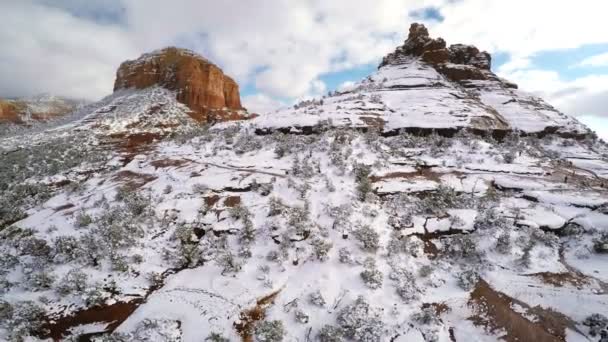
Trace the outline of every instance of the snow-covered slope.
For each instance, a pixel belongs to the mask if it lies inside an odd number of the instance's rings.
[[[322,99],[305,102],[295,108],[288,108],[275,113],[265,114],[253,120],[261,128],[290,127],[311,127],[330,120],[332,126],[358,127],[377,126],[387,132],[403,128],[434,128],[438,129],[467,127],[488,130],[509,128],[506,122],[482,103],[473,99],[460,87],[451,83],[430,66],[412,58],[398,65],[389,65],[383,67],[348,91],[338,92]]]
[[[599,341],[608,319],[608,147],[588,133],[585,127],[498,79],[453,81],[418,57],[392,58],[375,73],[351,90],[247,121],[198,126],[172,91],[156,87],[140,90],[123,90],[83,108],[49,128],[0,138],[0,340],[32,339],[122,341],[525,341]]]
[[[405,43],[383,61],[376,72],[346,90],[333,92],[321,99],[305,101],[295,106],[264,115],[252,120],[259,129],[293,128],[302,130],[321,125],[345,127],[374,127],[387,134],[393,134],[400,129],[409,131],[448,130],[456,131],[462,129],[477,131],[502,133],[512,131],[544,134],[548,132],[578,136],[587,134],[588,130],[576,120],[560,112],[539,98],[518,89],[516,85],[498,77],[489,70],[490,57],[471,46],[453,45],[446,49],[444,40],[430,38],[422,25],[422,33],[414,28],[416,24],[410,30],[410,35]],[[430,54],[444,55],[445,60],[426,57]],[[478,52],[478,56],[465,56],[471,51]],[[478,59],[486,59],[482,64]]]
[[[253,122],[261,128],[293,127],[297,128],[310,127],[329,121],[335,126],[356,127],[379,126],[385,133],[401,129],[457,129],[464,128],[486,131],[504,131],[517,130],[529,133],[536,133],[549,130],[578,135],[587,133],[587,129],[576,120],[558,111],[538,98],[517,89],[509,88],[499,80],[468,81],[466,86],[450,81],[431,66],[414,57],[401,59],[398,64],[385,65],[373,74],[345,91],[332,93],[322,99],[303,102],[296,107],[288,108],[256,118]]]

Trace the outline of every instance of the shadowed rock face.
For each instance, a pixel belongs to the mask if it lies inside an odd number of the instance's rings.
[[[177,92],[177,100],[186,105],[193,111],[189,114],[196,120],[202,122],[211,122],[244,119],[243,109],[241,105],[238,84],[231,78],[225,75],[221,69],[203,57],[188,50],[170,47],[149,54],[145,54],[136,60],[123,62],[117,72],[114,90],[130,88],[142,89],[157,85]]]

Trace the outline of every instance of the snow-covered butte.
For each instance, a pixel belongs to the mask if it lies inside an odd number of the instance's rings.
[[[212,122],[243,119],[247,116],[241,104],[238,84],[218,67],[203,57],[189,50],[171,47],[145,54],[135,60],[123,62],[119,67],[114,87],[115,91],[128,88],[143,89],[155,86],[160,86],[175,91],[177,100],[183,103],[191,109],[190,115],[199,122]]]
[[[431,38],[426,28],[420,24],[412,24],[407,41],[392,53],[385,57],[376,72],[344,91],[336,91],[321,99],[301,103],[295,106],[261,116],[254,120],[258,127],[271,129],[291,127],[300,129],[328,122],[333,126],[354,127],[378,127],[384,132],[392,132],[400,130],[458,130],[463,128],[476,131],[495,132],[520,131],[526,133],[559,133],[571,135],[585,135],[589,130],[575,119],[560,112],[539,98],[518,89],[516,85],[498,77],[490,70],[491,58],[489,54],[469,45],[455,44],[447,48],[444,40]]]

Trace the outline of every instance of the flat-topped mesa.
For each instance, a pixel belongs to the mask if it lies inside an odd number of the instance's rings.
[[[452,81],[479,80],[498,79],[491,71],[491,55],[485,51],[481,51],[474,46],[470,45],[456,44],[446,47],[446,42],[441,38],[431,38],[426,27],[422,24],[414,23],[410,26],[408,38],[403,45],[385,57],[379,67],[387,65],[397,65],[402,63],[409,58],[416,57],[431,65],[438,71]],[[505,84],[510,87],[516,87],[515,85],[509,83]]]
[[[154,86],[160,86],[176,92],[178,101],[189,107],[191,111],[190,116],[199,122],[208,123],[233,120],[241,120],[249,117],[241,104],[238,84],[231,78],[223,73],[220,68],[203,57],[189,50],[169,47],[164,49],[143,55],[135,60],[123,62],[118,69],[113,91],[130,88],[142,89]]]

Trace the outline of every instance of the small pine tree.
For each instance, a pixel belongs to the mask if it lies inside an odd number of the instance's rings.
[[[363,245],[363,249],[371,252],[375,252],[380,248],[379,239],[379,234],[369,226],[365,225],[354,231],[354,235]]]
[[[276,320],[272,321],[262,321],[257,324],[256,325],[254,334],[256,341],[265,342],[279,342],[283,341],[285,333],[285,329],[282,321]]]
[[[474,288],[479,281],[480,280],[480,276],[478,272],[474,270],[469,269],[459,273],[458,276],[458,284],[463,290],[468,291],[469,291]]]
[[[363,281],[366,286],[371,289],[377,289],[382,287],[383,281],[383,273],[377,268],[374,258],[369,257],[365,260],[364,265],[365,269],[360,274]]]
[[[384,324],[380,319],[380,317],[361,295],[353,303],[340,310],[337,316],[337,321],[343,331],[345,336],[359,342],[369,342],[382,340],[382,337],[384,328]]]
[[[357,185],[356,189],[358,198],[361,201],[365,201],[367,197],[373,190],[371,182],[369,179],[369,175],[371,174],[371,167],[363,164],[355,164],[354,168],[355,180]]]
[[[218,333],[212,332],[205,340],[205,342],[230,342],[230,340],[222,335]]]
[[[326,302],[320,291],[321,290],[316,290],[309,295],[309,300],[311,304],[321,307],[324,307],[326,304]]]
[[[59,283],[56,288],[57,292],[61,295],[64,296],[72,294],[77,294],[84,293],[87,287],[87,281],[88,277],[85,273],[78,269],[72,269],[62,278],[60,279]]]
[[[340,342],[344,341],[344,332],[341,328],[330,325],[324,325],[321,329],[317,335],[317,339],[321,342]]]

